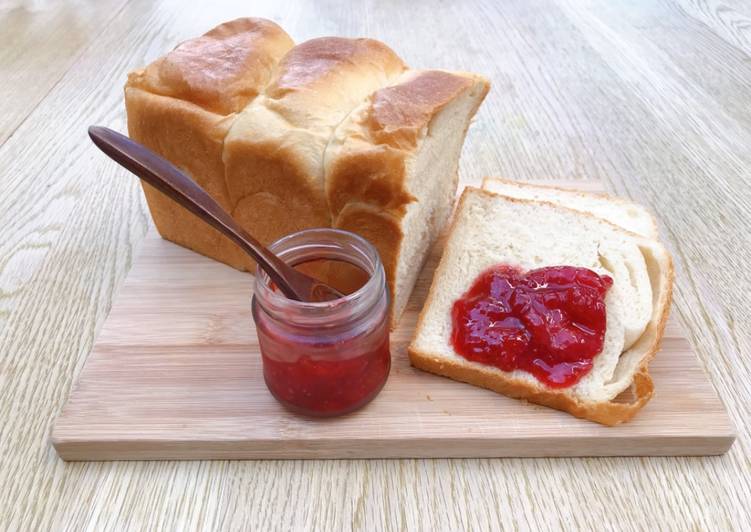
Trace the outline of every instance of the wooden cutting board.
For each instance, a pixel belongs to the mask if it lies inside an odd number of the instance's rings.
[[[392,368],[389,380],[378,397],[366,407],[348,416],[326,420],[301,418],[282,409],[267,391],[262,376],[261,360],[250,310],[252,277],[163,240],[153,232],[148,235],[102,329],[76,385],[53,430],[52,441],[59,455],[66,460],[315,458],[605,456],[646,455],[704,455],[725,453],[735,439],[734,429],[725,410],[677,322],[671,317],[661,351],[650,366],[656,389],[655,397],[629,424],[610,428],[416,370],[409,365],[406,349],[440,255],[442,241],[437,244],[420,277],[400,326],[392,335]]]

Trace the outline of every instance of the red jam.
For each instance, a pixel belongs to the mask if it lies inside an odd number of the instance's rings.
[[[594,357],[602,351],[606,326],[606,309],[604,298],[613,281],[608,275],[601,276],[589,269],[569,266],[546,267],[526,272],[509,265],[497,265],[482,273],[467,292],[453,304],[451,342],[456,352],[469,360],[497,367],[504,371],[522,370],[528,372],[550,387],[563,388],[575,384],[592,369]]]
[[[270,246],[271,251],[300,271],[322,280],[346,295],[333,300],[302,302],[283,297],[262,270],[257,274],[252,309],[263,365],[264,379],[271,394],[288,409],[309,416],[329,417],[348,413],[364,406],[378,394],[387,380],[391,364],[389,345],[389,300],[384,271],[377,250],[365,240],[355,234],[331,229],[309,229],[284,237]]]
[[[364,352],[358,341],[354,340],[335,343],[310,345],[303,349],[301,345],[288,342],[283,345],[275,344],[286,351],[286,357],[280,360],[269,349],[269,341],[263,351],[264,375],[267,386],[276,399],[289,408],[304,415],[323,416],[339,415],[356,410],[371,401],[379,392],[386,380],[390,369],[390,356],[388,335],[386,331],[379,335],[378,345],[368,345]],[[354,352],[357,356],[347,356]]]

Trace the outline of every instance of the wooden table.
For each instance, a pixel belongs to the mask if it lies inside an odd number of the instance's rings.
[[[444,530],[504,528],[748,529],[751,500],[751,437],[746,421],[751,415],[751,285],[749,281],[751,212],[751,6],[739,0],[693,0],[615,3],[609,0],[348,2],[214,2],[211,9],[178,0],[46,1],[5,0],[0,6],[0,530],[92,529],[270,529],[413,529]],[[739,439],[727,455],[713,458],[473,460],[62,463],[49,444],[49,432],[150,223],[138,183],[106,159],[86,140],[86,125],[97,123],[124,130],[122,86],[127,72],[219,22],[247,14],[275,19],[298,41],[327,34],[374,36],[392,45],[413,66],[475,70],[490,76],[494,86],[470,133],[461,163],[461,175],[473,181],[490,174],[516,178],[599,178],[614,192],[639,200],[661,216],[660,230],[677,263],[675,309],[738,429]]]

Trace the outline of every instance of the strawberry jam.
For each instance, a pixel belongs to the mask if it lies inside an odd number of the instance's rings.
[[[563,388],[575,384],[592,369],[594,357],[602,351],[606,326],[606,309],[604,298],[613,281],[607,274],[601,276],[586,268],[567,266],[546,267],[525,272],[511,265],[497,265],[480,274],[471,287],[453,306],[451,342],[456,352],[469,360],[497,367],[504,371],[522,370],[528,372],[550,387]]]
[[[340,415],[357,409],[369,402],[378,394],[387,379],[390,368],[390,355],[387,325],[385,320],[380,329],[354,338],[344,338],[301,345],[298,338],[271,338],[259,329],[259,337],[263,333],[262,350],[264,378],[269,390],[277,400],[290,409],[306,415],[319,416]]]
[[[308,416],[333,416],[348,413],[365,405],[377,395],[388,378],[391,362],[389,346],[388,294],[383,268],[375,248],[357,235],[333,229],[312,229],[288,235],[268,247],[286,262],[338,288],[348,295],[333,300],[306,302],[291,300],[275,289],[267,275],[260,270],[257,274],[252,309],[263,365],[264,380],[271,394],[288,409]],[[358,270],[362,285],[352,284],[355,277],[345,265]],[[350,290],[342,290],[341,276],[345,277]]]

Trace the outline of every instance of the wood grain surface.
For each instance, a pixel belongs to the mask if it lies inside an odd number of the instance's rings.
[[[166,241],[151,230],[114,303],[72,393],[54,427],[51,438],[58,453],[65,460],[174,459],[478,457],[707,455],[724,453],[734,440],[734,428],[678,324],[670,320],[659,355],[650,367],[657,395],[630,423],[611,428],[426,373],[411,367],[406,352],[443,248],[443,239],[435,246],[397,328],[391,334],[392,372],[383,390],[370,405],[351,415],[325,420],[308,419],[287,412],[271,396],[264,383],[261,357],[250,307],[252,277]]]
[[[274,529],[421,529],[425,530],[506,529],[742,530],[751,528],[751,437],[747,421],[751,416],[751,285],[749,281],[751,210],[751,6],[743,0],[598,1],[584,0],[413,2],[382,1],[196,2],[130,0],[72,3],[76,18],[103,10],[100,23],[77,30],[67,17],[57,16],[60,1],[0,1],[0,43],[19,57],[2,61],[1,84],[0,115],[4,117],[0,156],[0,528],[9,530]],[[95,123],[123,130],[122,88],[126,73],[223,20],[242,15],[266,16],[280,23],[298,41],[321,35],[365,35],[389,42],[412,66],[477,70],[494,83],[465,144],[460,173],[471,182],[490,174],[519,179],[601,179],[610,191],[635,198],[659,214],[661,234],[676,258],[677,280],[674,308],[740,435],[727,455],[709,458],[503,459],[62,463],[49,443],[50,431],[150,223],[138,184],[98,153],[86,140],[86,126]],[[20,12],[26,21],[45,21],[46,30],[27,34],[9,29]],[[46,49],[61,54],[49,66]],[[55,47],[44,40],[54,33]],[[89,41],[76,49],[76,38]]]

